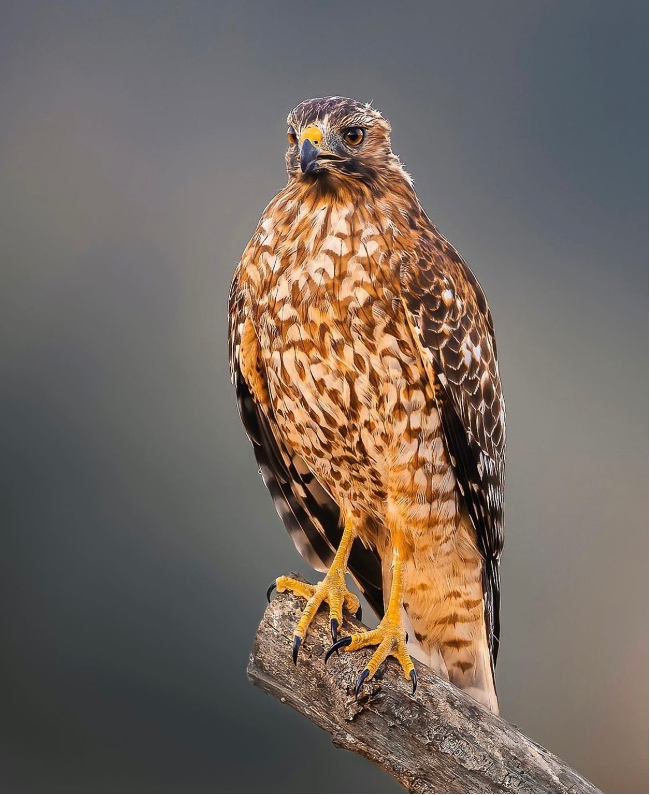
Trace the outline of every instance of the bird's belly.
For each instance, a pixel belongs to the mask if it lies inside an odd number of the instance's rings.
[[[326,325],[301,322],[298,317],[282,336],[262,341],[270,396],[277,423],[294,450],[299,453],[323,485],[348,512],[373,516],[382,523],[390,483],[399,483],[405,498],[412,501],[414,513],[431,516],[431,505],[449,490],[454,477],[444,449],[439,417],[431,386],[410,340],[408,328],[381,329],[358,322],[348,325],[330,315]]]

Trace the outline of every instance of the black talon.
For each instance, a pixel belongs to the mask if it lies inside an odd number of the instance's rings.
[[[273,591],[276,587],[277,582],[275,579],[268,588],[266,594],[268,603],[270,604],[271,600],[271,595]]]
[[[331,655],[336,651],[342,648],[351,644],[352,640],[352,636],[345,636],[334,643],[331,648],[327,652],[325,658],[325,664]]]
[[[362,620],[362,608],[360,605],[359,607],[355,614],[354,614],[356,619],[360,621]]]
[[[358,698],[359,693],[364,681],[368,678],[370,672],[366,667],[360,675],[356,683],[355,688],[355,699]]]
[[[302,638],[297,635],[294,636],[293,649],[292,656],[294,665],[298,664],[297,663],[297,659],[300,646],[302,642]]]
[[[408,643],[409,637],[409,635],[407,631],[405,634],[405,643]]]
[[[410,678],[412,682],[412,693],[414,694],[416,690],[418,681],[417,680],[417,675],[415,669],[413,669],[410,673]]]
[[[336,618],[332,618],[330,623],[331,625],[331,633],[332,641],[334,644],[337,642],[338,634],[338,621]]]

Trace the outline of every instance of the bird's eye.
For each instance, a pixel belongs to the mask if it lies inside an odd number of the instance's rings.
[[[352,146],[357,146],[361,144],[365,136],[365,132],[363,128],[357,127],[352,127],[344,131],[343,137],[346,143]]]
[[[295,131],[292,127],[289,127],[287,131],[287,138],[289,142],[291,145],[295,145],[298,143],[298,139],[297,135]]]

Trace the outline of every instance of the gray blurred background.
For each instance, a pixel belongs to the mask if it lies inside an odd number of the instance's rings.
[[[647,184],[647,4],[643,2],[219,2],[4,2],[0,4],[0,168],[2,543],[0,570],[0,747],[3,788],[14,791],[397,792],[397,785],[363,759],[334,749],[325,734],[248,684],[244,669],[270,580],[292,569],[314,576],[295,552],[263,486],[236,412],[226,358],[226,304],[232,271],[267,201],[284,185],[285,114],[303,98],[336,93],[372,101],[394,123],[393,145],[413,175],[422,203],[482,281],[494,314],[508,411],[508,460],[501,652],[498,677],[502,715],[609,792],[647,792]]]

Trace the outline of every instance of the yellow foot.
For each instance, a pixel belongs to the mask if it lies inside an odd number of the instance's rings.
[[[335,644],[338,636],[338,629],[343,623],[343,607],[360,619],[361,608],[358,598],[346,588],[344,570],[331,568],[323,580],[314,585],[284,576],[279,577],[269,589],[268,597],[274,586],[280,592],[290,591],[296,595],[306,599],[307,603],[295,630],[293,646],[293,660],[296,664],[299,649],[309,626],[320,606],[324,601],[328,602],[330,609],[330,624],[332,640]]]
[[[391,620],[388,612],[376,629],[339,639],[328,651],[325,659],[326,663],[332,653],[341,649],[351,652],[369,646],[378,645],[377,649],[358,678],[355,687],[355,697],[358,697],[359,692],[365,680],[373,677],[380,665],[390,656],[395,657],[399,662],[407,679],[411,680],[414,694],[417,686],[417,675],[406,646],[407,634],[403,629],[400,620]]]

